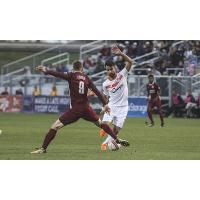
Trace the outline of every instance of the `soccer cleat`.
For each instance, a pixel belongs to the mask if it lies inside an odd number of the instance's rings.
[[[153,121],[152,123],[148,124],[147,127],[153,127],[155,125]]]
[[[164,123],[161,123],[161,127],[164,127]]]
[[[107,135],[107,134],[102,128],[99,132],[100,137],[108,136]]]
[[[102,143],[101,148],[102,151],[106,151],[107,149],[107,144],[103,144]]]
[[[119,139],[117,139],[114,141],[118,144],[122,144],[121,145],[126,147],[131,145],[130,144],[128,141],[124,140],[117,138]]]
[[[33,154],[39,154],[46,153],[46,150],[43,148],[36,148],[35,150],[30,153]]]

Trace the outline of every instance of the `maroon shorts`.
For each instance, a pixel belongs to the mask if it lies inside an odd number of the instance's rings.
[[[81,118],[91,122],[97,122],[99,120],[99,116],[93,111],[93,109],[89,106],[85,107],[76,107],[72,108],[64,113],[59,117],[59,120],[65,125],[72,123],[80,119]]]
[[[161,109],[161,101],[159,97],[158,99],[154,100],[150,100],[148,103],[148,109],[153,109],[154,107],[158,107],[156,108]]]

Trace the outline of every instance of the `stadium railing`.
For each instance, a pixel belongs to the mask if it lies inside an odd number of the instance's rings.
[[[54,77],[39,75],[34,75],[28,76],[22,75],[24,76],[10,76],[5,78],[5,86],[9,87],[11,94],[15,94],[15,91],[21,88],[23,91],[24,95],[32,95],[32,92],[35,85],[39,86],[41,90],[43,95],[49,95],[53,85],[56,85],[58,89],[59,95],[63,95],[67,94],[69,90],[68,86],[64,80],[54,78]],[[196,97],[200,91],[200,76],[193,77],[191,76],[155,76],[157,82],[161,88],[161,95],[162,99],[167,101],[167,103],[171,104],[171,95],[173,90],[177,90],[181,95],[185,96],[190,89],[195,97]],[[146,96],[146,85],[148,81],[147,75],[136,75],[130,74],[128,77],[129,96],[135,96],[137,97]],[[93,79],[95,84],[99,90],[102,90],[102,84],[106,77],[104,72],[91,76],[91,79]],[[4,90],[4,87],[0,87],[0,92]],[[103,74],[104,73],[104,76],[100,76]]]
[[[52,66],[54,66],[58,64],[65,64],[69,65],[70,58],[70,54],[67,52],[65,53],[59,54],[55,56],[47,58],[41,61],[41,65],[52,64]]]
[[[80,46],[80,60],[84,59],[84,58],[87,54],[91,54],[90,55],[99,52],[97,51],[103,47],[103,46],[108,44],[108,41],[106,40],[97,40],[92,42],[91,42],[87,44]]]

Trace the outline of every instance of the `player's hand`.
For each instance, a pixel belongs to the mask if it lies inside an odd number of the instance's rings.
[[[41,66],[37,66],[36,69],[37,71],[44,72],[44,74],[47,70],[47,67],[40,65]]]
[[[105,105],[103,109],[104,112],[110,114],[110,109],[108,105]]]
[[[112,46],[111,51],[113,54],[117,55],[121,55],[123,53],[121,51],[116,44]]]

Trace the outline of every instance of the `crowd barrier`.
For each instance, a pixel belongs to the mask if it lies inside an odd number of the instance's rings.
[[[61,113],[70,108],[70,98],[67,96],[60,96],[56,97],[48,96],[12,96],[8,95],[10,96],[0,96],[0,112],[21,112],[42,113]],[[129,97],[129,106],[128,117],[146,117],[147,103],[146,98],[144,97],[138,97],[140,98],[133,97]],[[102,105],[98,99],[97,97],[89,97],[89,99],[91,103],[92,108],[98,113],[99,113],[102,107]]]

